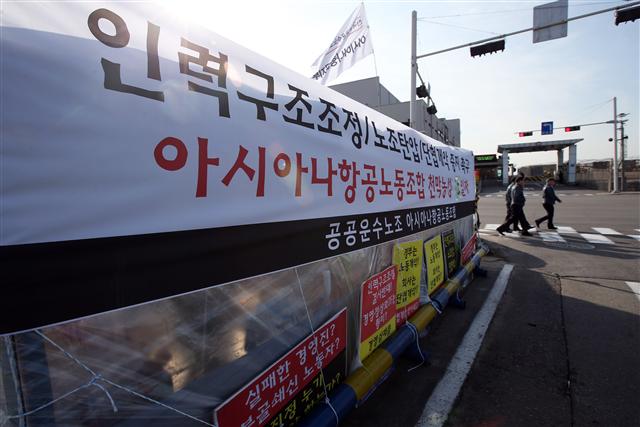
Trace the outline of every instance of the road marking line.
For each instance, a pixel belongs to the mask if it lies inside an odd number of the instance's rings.
[[[640,302],[640,282],[633,282],[627,281],[625,282],[627,285],[635,295]]]
[[[610,235],[621,235],[623,234],[619,232],[610,228],[600,228],[592,227],[592,229],[601,234]]]
[[[538,234],[541,236],[543,241],[548,242],[565,242],[567,241],[556,232],[539,232]]]
[[[593,196],[593,194],[591,194],[587,193],[587,194],[584,195],[586,196]]]
[[[492,195],[485,195],[482,197],[488,198],[492,197]]]
[[[567,226],[558,226],[557,228],[557,232],[563,234],[577,234],[577,232],[574,228]]]
[[[640,232],[640,229],[634,229],[639,232]]]
[[[509,278],[514,266],[507,263],[502,269],[488,297],[469,328],[450,363],[444,376],[437,385],[425,406],[416,427],[439,427],[444,424],[465,380],[486,333],[488,327],[495,313],[496,308],[501,299],[508,282]]]
[[[614,242],[609,239],[605,236],[600,234],[579,233],[582,237],[590,243],[605,244],[615,244]]]
[[[486,224],[484,229],[488,230],[492,230],[494,231],[501,225],[499,224]]]
[[[629,235],[627,236],[635,239],[639,241],[640,241],[640,235]]]

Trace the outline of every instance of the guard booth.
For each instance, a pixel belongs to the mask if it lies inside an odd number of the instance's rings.
[[[478,192],[482,192],[484,188],[491,187],[502,187],[502,181],[503,171],[501,158],[496,154],[483,154],[479,155],[475,155],[474,160],[476,176],[476,184]],[[513,165],[510,163],[508,171],[509,171],[508,175],[513,174]]]
[[[43,425],[150,426],[214,425],[221,427],[293,425],[324,404],[326,395],[350,387],[345,379],[373,358],[378,376],[347,395],[352,406],[366,398],[391,367],[388,363],[417,340],[419,330],[457,296],[484,249],[476,250],[473,152],[441,143],[205,29],[177,23],[153,3],[111,3],[104,7],[88,2],[56,2],[44,7],[32,2],[11,2],[2,5],[2,97],[8,108],[3,112],[0,223],[0,425],[14,427]]]
[[[557,177],[560,173],[564,160],[563,149],[568,148],[569,157],[566,177],[562,180],[568,184],[574,184],[576,183],[577,143],[584,139],[577,139],[524,143],[499,145],[497,151],[502,154],[501,162],[502,170],[502,181],[503,185],[508,185],[509,181],[509,153],[524,153],[557,150],[557,161],[555,173]]]

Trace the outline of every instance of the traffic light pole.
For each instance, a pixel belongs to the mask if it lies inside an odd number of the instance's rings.
[[[617,126],[618,122],[617,117],[617,99],[615,96],[613,99],[613,110],[614,118],[613,116],[614,135],[613,139],[614,147],[613,172],[613,193],[617,193],[619,191],[618,186],[618,149]]]

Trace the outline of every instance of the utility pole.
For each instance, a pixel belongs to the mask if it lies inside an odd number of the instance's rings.
[[[617,98],[614,96],[613,101],[614,118],[613,116],[614,134],[613,140],[614,148],[613,171],[613,193],[617,193],[619,191],[618,186],[618,150],[617,127]]]
[[[624,126],[625,120],[621,120],[620,123],[621,136],[620,139],[621,149],[620,174],[621,176],[620,191],[624,191],[624,184],[625,180],[624,175],[625,148],[625,143]]]
[[[416,129],[416,85],[417,63],[417,46],[416,48],[417,40],[417,12],[412,10],[411,27],[411,60],[410,99],[410,107],[409,111],[410,115],[409,122],[410,120],[409,127]]]

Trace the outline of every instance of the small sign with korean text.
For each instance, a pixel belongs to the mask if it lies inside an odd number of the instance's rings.
[[[461,252],[461,264],[464,265],[470,260],[474,253],[476,248],[477,239],[477,235],[474,233],[467,243],[466,243]]]
[[[398,272],[398,265],[392,265],[383,271],[369,278],[362,284],[361,291],[360,343],[360,349],[359,353],[361,361],[370,354],[396,330],[396,292]]]
[[[396,322],[398,326],[402,325],[419,308],[419,289],[422,266],[422,241],[414,241],[395,245],[393,256],[393,263],[398,266],[397,290],[396,305],[397,309]]]
[[[442,238],[444,250],[446,265],[447,278],[451,278],[458,268],[459,266],[459,258],[460,260],[459,248],[456,242],[456,238],[455,234],[453,230],[449,230],[441,234]]]
[[[425,256],[426,260],[427,278],[427,287],[429,295],[442,284],[445,278],[445,273],[442,242],[440,235],[438,235],[424,243]]]

